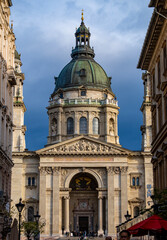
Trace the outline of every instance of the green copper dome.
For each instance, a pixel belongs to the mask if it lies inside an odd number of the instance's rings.
[[[81,86],[83,86],[87,88],[104,89],[106,88],[111,91],[111,78],[109,78],[103,68],[94,60],[94,56],[95,56],[93,48],[90,47],[90,35],[89,29],[84,25],[83,18],[80,26],[76,31],[75,35],[76,39],[76,45],[75,49],[72,50],[72,54],[71,55],[72,59],[63,69],[59,75],[58,78],[55,78],[55,89],[53,94],[59,89],[75,88]]]

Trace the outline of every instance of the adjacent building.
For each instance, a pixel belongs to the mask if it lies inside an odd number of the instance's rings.
[[[0,232],[1,234],[3,223],[4,217],[7,211],[9,211],[9,207],[11,198],[11,170],[13,166],[12,155],[12,137],[13,119],[12,121],[13,115],[13,87],[16,83],[16,79],[14,70],[15,62],[14,64],[15,52],[15,37],[12,28],[9,21],[10,13],[10,8],[12,4],[11,0],[0,1],[0,211],[1,215],[0,220]]]
[[[49,126],[48,142],[45,147],[36,151],[29,151],[25,149],[25,135],[24,116],[25,108],[23,100],[23,94],[22,85],[24,77],[20,69],[20,59],[17,60],[18,64],[18,78],[14,98],[14,122],[13,157],[14,165],[12,177],[12,199],[14,205],[21,197],[26,205],[23,214],[27,221],[33,221],[33,215],[38,211],[42,219],[46,221],[46,225],[44,231],[41,235],[41,239],[53,239],[57,236],[61,236],[65,233],[73,232],[74,235],[80,232],[103,234],[114,236],[116,235],[116,226],[125,220],[124,216],[128,209],[132,216],[137,216],[141,208],[147,207],[147,203],[150,199],[150,193],[147,192],[153,184],[150,148],[151,144],[151,127],[150,123],[151,115],[151,107],[149,100],[150,86],[144,77],[149,92],[146,91],[142,109],[144,117],[143,124],[141,128],[143,136],[142,151],[132,151],[124,148],[119,144],[118,127],[118,121],[117,121],[119,110],[118,102],[111,88],[111,79],[104,70],[94,59],[95,54],[93,48],[90,47],[90,38],[91,34],[89,30],[85,25],[82,17],[81,23],[75,34],[75,47],[72,51],[71,55],[72,59],[63,69],[57,78],[55,76],[55,88],[50,97],[48,108]]]
[[[151,105],[152,119],[152,147],[151,151],[153,155],[152,160],[154,175],[154,185],[156,189],[162,190],[167,188],[167,19],[167,0],[151,0],[148,7],[153,7],[154,9],[147,32],[138,65],[138,69],[139,68],[146,71],[143,75],[144,80],[147,85],[151,85],[151,91],[148,100]],[[148,91],[147,87],[145,91]]]

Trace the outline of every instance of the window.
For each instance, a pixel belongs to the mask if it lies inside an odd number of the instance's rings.
[[[166,48],[166,43],[165,41],[165,45],[163,49],[163,59],[164,71],[164,75],[167,69],[167,61]]]
[[[86,96],[86,91],[84,90],[81,91],[81,96]]]
[[[34,221],[34,208],[33,207],[29,207],[28,210],[28,221]]]
[[[63,99],[63,93],[62,91],[59,95],[59,98]]]
[[[99,119],[98,118],[94,118],[93,121],[93,134],[100,134],[100,130]]]
[[[81,77],[85,77],[86,75],[86,69],[81,69],[79,73],[80,78]]]
[[[73,118],[69,117],[67,120],[67,134],[73,134],[74,132],[74,122]]]
[[[140,188],[141,187],[140,182],[140,178],[141,174],[139,173],[131,173],[130,176],[132,177],[130,179],[131,183],[130,181],[130,186],[133,188]]]
[[[154,106],[154,108],[152,112],[152,135],[153,141],[155,137],[157,132],[156,118],[156,114],[157,116],[156,111],[156,106]]]
[[[156,87],[160,88],[161,80],[161,74],[160,63],[160,59],[158,62],[158,86]]]
[[[133,177],[132,180],[132,186],[135,186],[136,185],[135,181],[135,177]]]
[[[28,186],[31,186],[31,177],[28,177]]]
[[[28,187],[36,186],[36,178],[34,177],[28,177],[27,181],[28,185]]]
[[[139,207],[135,206],[137,207],[134,207],[134,217],[140,216],[139,215]]]
[[[87,134],[87,119],[85,117],[81,117],[80,120],[80,134]]]
[[[161,129],[162,125],[162,103],[161,99],[160,99],[158,107],[158,117],[159,127],[159,131]]]
[[[167,92],[164,97],[164,111],[165,117],[165,121],[167,121]]]
[[[152,79],[152,94],[154,98],[155,95],[155,72],[153,72]]]
[[[32,177],[32,186],[35,186],[35,177]]]

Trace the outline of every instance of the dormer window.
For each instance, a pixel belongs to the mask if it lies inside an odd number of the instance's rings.
[[[86,96],[86,90],[81,90],[81,96]]]
[[[59,95],[59,98],[63,99],[63,93],[62,91]]]
[[[81,69],[79,73],[80,78],[81,77],[85,77],[86,75],[86,69]]]

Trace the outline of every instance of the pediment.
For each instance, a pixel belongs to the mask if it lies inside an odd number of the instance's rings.
[[[134,198],[132,199],[131,199],[127,202],[132,203],[141,203],[145,201],[139,198]]]
[[[80,136],[60,143],[55,144],[37,151],[37,154],[42,155],[48,154],[49,155],[97,155],[126,155],[130,153],[131,151],[125,149],[119,146],[112,144],[105,143],[96,139],[84,136]]]

